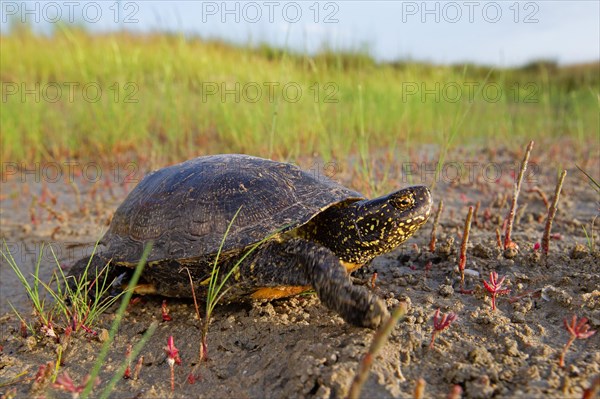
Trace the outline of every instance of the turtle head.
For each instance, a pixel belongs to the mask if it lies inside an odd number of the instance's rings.
[[[412,235],[420,226],[426,222],[430,214],[432,205],[432,199],[429,189],[425,186],[413,186],[392,193],[388,195],[370,202],[381,202],[379,210],[382,219],[386,217],[393,219],[390,222],[400,235],[404,232],[409,232],[408,236]]]
[[[418,228],[426,222],[431,212],[432,201],[429,189],[424,186],[412,186],[372,200],[364,200],[355,204],[355,215],[357,234],[361,243],[356,245],[363,247],[362,253],[364,257],[369,259],[373,257],[393,250],[416,232]]]
[[[375,257],[393,250],[415,233],[418,228],[426,222],[431,212],[432,200],[429,189],[424,186],[412,186],[375,199],[358,201],[342,207],[333,207],[324,212],[321,217],[313,226],[312,234],[313,238],[334,251],[342,261],[359,264],[363,264]]]

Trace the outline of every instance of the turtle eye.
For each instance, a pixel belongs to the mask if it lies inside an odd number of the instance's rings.
[[[414,198],[410,195],[404,195],[392,199],[391,201],[392,205],[398,209],[403,210],[410,208],[414,203]]]

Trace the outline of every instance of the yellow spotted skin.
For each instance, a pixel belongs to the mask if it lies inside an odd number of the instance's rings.
[[[345,203],[328,209],[315,217],[305,226],[299,230],[299,234],[309,240],[315,241],[329,248],[345,263],[362,265],[379,255],[393,250],[416,232],[418,228],[426,222],[431,212],[431,197],[427,188],[421,186],[410,187],[377,199],[359,201],[349,204]]]

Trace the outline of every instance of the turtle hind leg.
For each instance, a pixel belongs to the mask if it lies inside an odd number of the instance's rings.
[[[291,286],[312,286],[323,304],[340,315],[345,321],[358,326],[376,328],[389,316],[387,308],[382,300],[368,291],[365,287],[353,285],[344,266],[340,262],[339,258],[329,249],[319,244],[301,238],[297,238],[281,243],[273,243],[264,248],[260,256],[255,257],[252,263],[252,279],[259,284],[264,282],[268,286],[280,285]]]

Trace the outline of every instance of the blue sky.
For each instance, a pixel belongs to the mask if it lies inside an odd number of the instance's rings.
[[[473,62],[501,66],[520,65],[535,59],[552,59],[565,64],[600,60],[600,1],[585,1],[321,1],[255,1],[108,1],[93,2],[62,1],[40,2],[3,1],[2,6],[2,30],[6,29],[9,17],[36,22],[39,29],[46,30],[58,21],[68,23],[72,20],[86,25],[92,30],[103,31],[123,28],[134,31],[168,31],[214,38],[219,38],[242,44],[264,42],[301,51],[315,52],[326,42],[336,48],[366,47],[374,57],[380,60],[408,59],[441,63]]]

